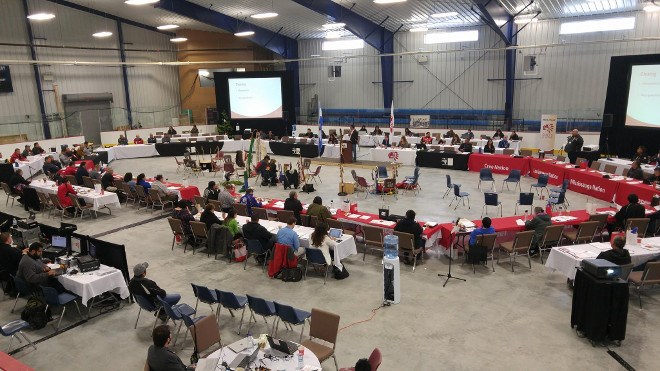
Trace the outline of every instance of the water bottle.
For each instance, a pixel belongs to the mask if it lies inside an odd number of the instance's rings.
[[[522,220],[526,222],[527,220],[528,222],[529,215],[528,210],[525,210],[524,215],[524,219]]]
[[[253,348],[254,346],[254,339],[251,332],[248,332],[248,346],[249,348]]]
[[[388,259],[394,259],[398,257],[398,236],[394,235],[386,235],[384,239],[384,257]]]
[[[303,369],[304,367],[304,360],[303,362],[304,354],[304,348],[301,344],[298,348],[298,364],[297,369]]]
[[[482,154],[482,148],[483,147],[479,146],[478,153],[481,154]]]
[[[331,200],[330,203],[330,209],[334,209],[334,200]]]
[[[17,219],[15,218],[13,218],[13,220],[12,224],[14,228],[17,228]]]

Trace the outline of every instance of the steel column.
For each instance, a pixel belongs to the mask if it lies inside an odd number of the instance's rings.
[[[128,122],[130,127],[133,128],[133,124],[131,104],[129,85],[127,67],[124,63],[121,67],[123,80],[123,84],[125,97],[125,102],[128,115],[127,116]],[[115,22],[117,23],[118,38],[120,53],[120,58],[122,63],[126,62],[125,48],[122,23],[119,19]]]

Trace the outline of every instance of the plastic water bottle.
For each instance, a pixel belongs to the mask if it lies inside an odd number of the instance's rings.
[[[300,370],[304,368],[304,360],[303,362],[304,356],[304,348],[301,344],[298,348],[298,364],[297,369],[301,369]]]
[[[525,210],[524,215],[524,219],[522,220],[526,222],[527,220],[528,222],[529,215],[528,210]]]
[[[334,200],[331,200],[330,203],[330,209],[334,209]]]
[[[254,346],[254,340],[253,336],[251,332],[248,332],[248,346],[249,348],[253,348]]]
[[[386,235],[384,239],[384,257],[388,259],[394,259],[398,257],[398,236],[391,234],[393,235]]]
[[[13,218],[13,220],[12,224],[14,228],[17,228],[17,219],[15,218]]]

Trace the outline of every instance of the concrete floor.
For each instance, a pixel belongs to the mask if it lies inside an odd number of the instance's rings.
[[[448,272],[448,260],[433,250],[413,274],[409,266],[402,265],[402,304],[371,311],[382,305],[380,256],[369,255],[363,264],[361,254],[344,260],[351,277],[342,281],[331,279],[324,286],[322,278],[311,273],[306,281],[287,283],[269,279],[251,260],[246,271],[242,265],[208,259],[205,254],[183,253],[181,246],[170,251],[171,235],[166,219],[162,219],[102,237],[107,240],[126,245],[129,267],[144,261],[151,263],[147,275],[169,292],[182,293],[182,301],[194,306],[195,300],[190,286],[191,282],[243,294],[248,293],[309,310],[315,306],[341,315],[337,357],[341,367],[351,366],[359,358],[368,356],[374,347],[379,347],[385,356],[380,370],[498,369],[505,370],[617,370],[623,368],[601,347],[592,347],[587,340],[578,338],[570,326],[571,291],[567,289],[565,276],[546,270],[536,258],[530,271],[523,263],[512,274],[507,263],[498,266],[495,273],[481,268],[474,276],[469,266],[453,265],[453,275],[466,278],[468,282],[452,281],[443,289],[443,280],[436,274]],[[64,362],[70,370],[142,370],[154,317],[144,313],[137,329],[132,329],[139,309],[136,304],[124,304],[120,310],[101,316],[38,344],[38,350],[26,349],[14,356],[39,371]],[[359,196],[359,210],[377,213],[378,206],[388,204],[392,213],[401,214],[411,208],[417,211],[418,219],[445,222],[461,217],[472,219],[480,217],[483,199],[477,189],[478,173],[424,168],[420,180],[423,190],[420,195],[404,194],[398,200]],[[639,309],[635,295],[630,302],[626,340],[615,351],[637,370],[657,369],[656,351],[660,346],[660,338],[654,330],[660,326],[660,301],[656,292],[644,295],[644,309]],[[129,207],[92,220],[78,222],[79,232],[92,235],[150,218],[151,213]],[[171,181],[181,180],[172,157],[115,161],[112,165],[117,172],[146,173],[149,177],[161,173]],[[318,194],[327,202],[340,199],[336,195],[339,178],[337,167],[324,166],[316,193],[299,197],[305,203]],[[450,198],[442,199],[445,189],[445,174],[450,174],[471,196],[472,208],[448,209]],[[231,318],[225,309],[220,318],[222,339],[225,344],[236,341],[239,318]],[[18,318],[26,300],[19,299],[18,312],[9,314],[13,301],[6,297],[0,303],[0,323]],[[288,193],[280,188],[263,188],[256,186],[256,196],[285,198]],[[505,215],[512,215],[517,192],[501,192]],[[185,361],[191,355],[192,343],[189,336],[185,344],[178,344],[175,350]],[[572,209],[584,208],[587,197],[568,191]],[[33,341],[53,332],[50,326],[38,331],[27,331]],[[212,176],[207,175],[188,180],[203,189]],[[75,307],[64,318],[62,328],[76,320]],[[281,337],[297,341],[300,328],[295,332],[280,331]],[[20,207],[2,207],[7,212],[26,215]],[[402,167],[399,176],[412,174],[412,167]],[[41,222],[58,225],[59,221],[39,216]],[[252,330],[258,333],[268,331],[262,322]],[[357,168],[357,173],[370,179],[369,170]],[[208,306],[200,305],[198,314],[210,314]],[[532,179],[523,178],[523,190],[529,189]],[[330,359],[324,363],[324,370],[335,369]],[[364,160],[369,158],[367,148],[359,154]],[[496,175],[498,190],[504,176]],[[9,345],[5,339],[2,350]]]

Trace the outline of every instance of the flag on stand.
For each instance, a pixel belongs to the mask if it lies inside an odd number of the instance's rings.
[[[322,137],[323,124],[322,109],[319,100],[319,107],[318,105],[319,111],[318,126],[318,151],[320,157],[323,151],[323,135]]]
[[[390,132],[390,136],[393,136],[394,124],[394,114],[393,105],[393,101],[392,101],[390,117],[389,128]],[[392,140],[391,138],[390,140]]]

